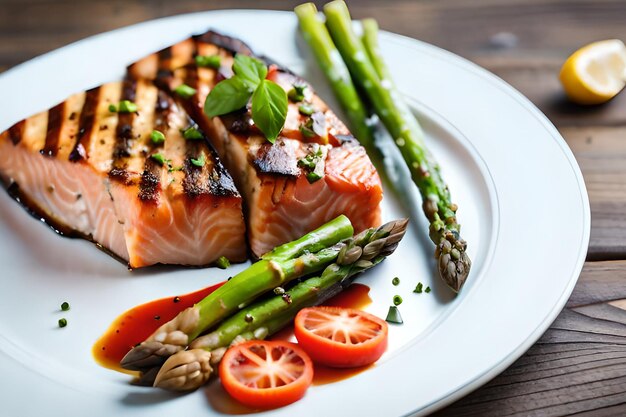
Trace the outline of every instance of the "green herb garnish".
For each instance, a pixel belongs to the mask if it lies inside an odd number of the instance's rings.
[[[399,285],[400,281],[399,277],[394,277],[392,280],[392,284],[395,286]]]
[[[189,140],[200,140],[204,139],[204,136],[202,132],[195,127],[193,126],[188,128],[183,131],[183,135],[184,139]]]
[[[221,58],[219,55],[203,56],[199,55],[195,57],[195,59],[196,65],[200,67],[206,67],[216,69],[220,68],[221,64]]]
[[[314,144],[313,151],[303,158],[298,161],[298,166],[303,167],[306,172],[306,177],[310,184],[322,178],[324,174],[323,165],[319,164],[323,156],[323,152],[321,146]]]
[[[192,97],[196,94],[197,90],[185,84],[180,85],[174,89],[174,93],[185,99],[188,99]]]
[[[307,116],[311,116],[315,111],[314,107],[310,104],[304,103],[306,104],[302,104],[298,107],[299,113],[300,113]]]
[[[288,98],[293,102],[300,102],[304,100],[304,94],[306,87],[306,85],[300,84],[293,84],[293,88],[288,92]]]
[[[315,172],[308,172],[306,175],[306,177],[309,183],[311,183],[311,184],[317,181],[323,177],[319,174]]]
[[[165,156],[160,153],[155,153],[157,154],[152,154],[151,157],[154,160],[162,166],[169,162],[169,160],[165,158]]]
[[[116,106],[112,104],[109,105],[108,109],[110,112],[127,113],[132,113],[137,112],[138,108],[136,104],[128,100],[123,100],[118,104],[120,105]]]
[[[422,293],[423,289],[423,284],[420,282],[419,282],[416,287],[413,291],[415,293]]]
[[[235,57],[233,64],[233,71],[236,77],[240,79],[249,87],[252,93],[266,77],[268,72],[267,66],[261,61],[255,58],[246,55],[238,54]]]
[[[395,295],[393,298],[393,302],[395,306],[396,306],[400,305],[403,301],[402,297],[398,295]]]
[[[67,326],[67,320],[64,318],[62,318],[58,320],[58,326],[61,328],[63,328]]]
[[[64,311],[68,311],[70,308],[70,306],[68,302],[63,302],[61,305],[61,310]]]
[[[202,153],[198,159],[195,159],[191,158],[190,160],[193,165],[198,167],[202,167],[204,166],[206,161],[205,159],[205,155],[203,154]]]
[[[428,285],[425,290],[424,289],[425,293],[430,293],[431,291],[431,289]]]
[[[285,91],[277,84],[268,80],[262,80],[252,96],[252,118],[255,124],[264,134],[269,142],[274,143],[279,134],[283,128],[286,118],[288,106],[287,105],[287,97]]]
[[[288,105],[287,94],[278,84],[266,79],[268,68],[262,61],[246,55],[236,54],[233,66],[234,76],[218,83],[210,92],[204,104],[204,112],[209,117],[220,116],[244,108],[251,99],[252,121],[270,142],[274,143],[278,135],[284,126],[286,118]]]
[[[396,306],[390,306],[389,309],[387,316],[385,320],[388,322],[398,324],[402,324],[403,322],[402,318],[398,309]]]
[[[165,139],[165,135],[161,132],[157,130],[153,130],[150,135],[150,138],[153,144],[158,145],[164,143]]]
[[[225,269],[229,267],[230,265],[230,263],[229,259],[223,256],[221,256],[216,262],[216,266],[221,269]]]

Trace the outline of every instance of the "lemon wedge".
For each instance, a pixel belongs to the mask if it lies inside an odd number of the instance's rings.
[[[587,105],[604,103],[612,98],[622,90],[626,83],[626,47],[621,40],[613,39],[591,43],[579,49],[568,58],[561,69],[559,77],[567,95],[574,102]]]

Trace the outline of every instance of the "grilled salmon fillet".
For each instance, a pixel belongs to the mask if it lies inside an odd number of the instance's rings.
[[[254,256],[260,256],[280,244],[294,239],[342,214],[348,216],[357,231],[380,225],[381,215],[382,186],[376,170],[364,150],[344,125],[304,80],[265,58],[270,68],[268,77],[288,91],[295,85],[308,87],[304,90],[305,100],[315,110],[311,116],[300,113],[298,102],[290,102],[285,126],[275,144],[269,143],[254,125],[247,109],[219,117],[209,118],[203,114],[203,104],[212,87],[221,80],[232,76],[232,65],[235,54],[254,55],[249,47],[239,40],[210,31],[193,37],[144,58],[129,67],[128,74],[132,79],[153,81],[176,99],[207,134],[235,181],[246,202],[249,244]],[[311,155],[319,155],[323,178],[310,183],[305,169],[297,162]],[[196,66],[195,59],[197,55],[204,56],[220,55],[221,61],[220,68],[216,69]],[[188,98],[178,97],[173,91],[183,83],[193,88],[197,92]],[[315,120],[315,134],[303,134],[302,125]]]
[[[83,93],[76,94],[54,107],[19,122],[0,135],[0,175],[15,197],[31,211],[62,233],[88,238],[127,262],[132,269],[158,263],[167,264],[208,265],[223,256],[233,261],[244,261],[247,255],[241,197],[234,184],[200,129],[196,128],[186,112],[168,95],[146,80],[126,80],[106,84]],[[166,137],[163,143],[154,143],[150,136],[155,129]],[[136,105],[137,110],[121,111],[123,100]],[[193,139],[185,140],[185,130]]]

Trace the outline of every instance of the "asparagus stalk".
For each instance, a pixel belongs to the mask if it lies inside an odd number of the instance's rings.
[[[316,6],[312,3],[306,3],[296,7],[294,10],[298,18],[302,31],[303,37],[311,48],[317,61],[320,65],[343,109],[349,118],[352,130],[361,142],[368,145],[373,143],[373,137],[372,132],[366,121],[368,114],[360,99],[354,86],[348,70],[322,21],[318,18]]]
[[[174,319],[163,325],[144,341],[127,353],[120,363],[123,368],[144,372],[162,364],[171,355],[186,348],[191,341],[224,318],[247,305],[259,296],[276,287],[285,284],[294,279],[322,270],[336,259],[341,249],[337,242],[353,235],[353,229],[347,217],[340,216],[334,220],[295,241],[279,246],[274,252],[233,277],[228,282],[199,302],[178,314]],[[311,254],[308,249],[317,249],[324,245],[334,245],[320,250]]]
[[[365,47],[359,37],[354,33],[350,16],[346,4],[340,0],[336,0],[324,5],[326,25],[335,44],[348,67],[353,78],[366,94],[379,117],[393,138],[403,157],[422,196],[423,202],[423,210],[430,223],[429,236],[436,246],[435,255],[438,260],[438,268],[440,276],[449,287],[456,292],[460,290],[467,278],[471,266],[471,262],[466,252],[467,243],[460,237],[460,226],[456,217],[457,205],[452,203],[449,190],[440,174],[440,168],[427,149],[423,140],[423,131],[407,105],[391,81],[388,70],[379,52],[376,39],[377,29],[370,23],[366,23]]]
[[[299,310],[305,307],[319,304],[338,293],[349,284],[355,275],[376,265],[393,252],[404,235],[409,219],[402,219],[384,225],[377,229],[369,229],[342,244],[341,254],[335,263],[328,265],[320,276],[306,279],[285,292],[278,291],[276,295],[257,302],[240,311],[224,321],[212,332],[195,340],[190,346],[190,350],[179,352],[169,358],[164,364],[156,377],[154,386],[172,390],[184,390],[196,389],[208,380],[212,372],[210,365],[218,363],[227,346],[246,340],[263,339],[281,329],[293,319]]]

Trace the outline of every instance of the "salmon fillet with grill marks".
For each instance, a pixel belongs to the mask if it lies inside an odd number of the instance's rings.
[[[174,96],[176,87],[185,84],[197,90],[191,98],[175,97],[191,116],[206,132],[233,177],[246,202],[249,244],[254,255],[260,256],[278,245],[299,237],[341,214],[349,217],[357,232],[369,227],[379,226],[381,220],[380,203],[382,199],[382,186],[376,170],[364,150],[330,109],[314,92],[310,85],[305,89],[305,101],[310,103],[316,112],[311,117],[316,123],[315,135],[302,133],[301,127],[310,117],[299,113],[299,103],[290,102],[285,126],[275,144],[270,144],[253,124],[248,109],[209,119],[203,112],[203,104],[211,88],[222,79],[232,76],[232,65],[235,54],[253,55],[252,51],[241,41],[211,31],[201,35],[195,36],[142,59],[129,67],[128,73],[131,78],[151,80]],[[303,85],[307,83],[292,73],[265,59],[270,66],[268,77],[288,91],[296,84]],[[305,169],[297,164],[300,159],[321,151],[322,178],[312,183],[307,180]],[[217,55],[221,57],[220,69],[197,67],[194,58],[198,55],[204,56]]]
[[[206,140],[185,140],[182,131],[193,125],[186,112],[167,95],[150,82],[129,80],[105,84],[83,93],[76,94],[49,110],[20,121],[0,135],[0,175],[11,191],[29,210],[64,234],[88,238],[127,262],[132,269],[158,263],[169,264],[203,265],[212,263],[222,255],[233,261],[242,261],[246,259],[245,227],[242,212],[242,200],[231,178]],[[135,113],[110,111],[109,106],[119,104],[124,99],[138,105]],[[154,144],[150,137],[152,130],[162,131],[166,139],[163,144]]]

